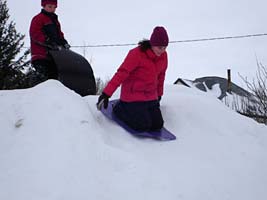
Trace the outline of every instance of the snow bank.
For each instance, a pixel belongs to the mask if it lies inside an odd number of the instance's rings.
[[[69,200],[77,199],[82,200],[95,199],[108,200],[143,199],[160,200],[164,199],[173,200],[181,199],[188,200],[205,200],[210,199],[227,200],[265,200],[267,196],[266,186],[267,182],[267,130],[266,126],[258,124],[252,120],[239,115],[225,106],[217,99],[195,89],[175,85],[166,87],[164,96],[161,103],[162,112],[165,120],[165,126],[177,136],[178,140],[170,142],[162,142],[150,139],[140,139],[133,137],[99,113],[95,106],[98,96],[88,96],[83,98],[66,88],[57,81],[48,81],[30,89],[0,92],[0,123],[1,127],[0,138],[0,199],[11,200],[28,200],[32,199],[45,200],[56,200],[60,199]],[[117,92],[113,98],[119,97]]]

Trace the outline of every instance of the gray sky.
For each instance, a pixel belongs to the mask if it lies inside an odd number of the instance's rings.
[[[67,40],[72,45],[86,45],[135,43],[144,38],[149,38],[152,30],[154,26],[161,25],[166,27],[171,41],[229,36],[243,35],[261,33],[267,33],[267,28],[266,24],[267,14],[266,10],[267,2],[264,0],[226,0],[220,1],[204,0],[200,1],[186,0],[182,1],[174,0],[137,0],[131,1],[119,0],[105,1],[101,0],[95,1],[81,0],[69,1],[58,0],[58,6],[57,13]],[[169,66],[166,78],[166,83],[172,83],[179,77],[189,79],[194,79],[203,76],[220,76],[225,77],[227,68],[232,68],[232,80],[238,84],[243,85],[238,73],[253,78],[257,68],[256,58],[265,65],[267,65],[267,36],[259,37],[244,39],[210,41],[206,42],[182,43],[170,44],[167,50],[169,55]],[[81,48],[71,48],[75,51],[85,55],[87,59],[91,62],[96,77],[100,77],[104,79],[111,77],[123,60],[129,50],[135,46],[128,46],[126,47],[92,48],[83,49]],[[30,22],[33,16],[40,12],[40,0],[29,1],[8,0],[8,6],[10,10],[11,19],[15,21],[17,30],[26,35],[25,46],[29,46],[29,37],[28,33]]]

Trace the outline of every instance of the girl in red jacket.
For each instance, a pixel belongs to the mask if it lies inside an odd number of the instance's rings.
[[[58,17],[55,13],[57,6],[57,0],[41,0],[41,4],[43,8],[39,14],[34,17],[31,22],[30,28],[31,50],[31,57],[32,55],[31,61],[33,66],[36,70],[40,76],[38,81],[41,82],[51,78],[54,79],[58,79],[57,67],[52,58],[49,56],[48,51],[50,49],[57,50],[61,47],[68,48],[70,47],[66,40],[65,40],[63,32],[61,31],[61,27],[59,22]]]
[[[124,61],[103,91],[103,92],[99,97],[97,105],[100,109],[103,104],[105,109],[107,108],[109,99],[118,87],[121,85],[120,101],[113,109],[114,114],[121,120],[134,130],[143,131],[155,131],[160,130],[163,126],[163,120],[160,108],[159,102],[163,93],[163,89],[166,69],[168,64],[166,48],[169,41],[167,33],[164,27],[155,27],[151,35],[150,40],[144,40],[139,43],[138,47],[130,50]]]

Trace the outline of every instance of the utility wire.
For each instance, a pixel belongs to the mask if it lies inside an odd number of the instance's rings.
[[[183,40],[171,41],[169,42],[170,44],[181,43],[200,42],[210,41],[219,40],[236,39],[248,38],[253,37],[258,37],[267,36],[267,33],[262,33],[260,34],[253,34],[247,35],[231,36],[219,37],[209,38],[195,39]],[[91,45],[76,45],[70,46],[73,48],[88,48],[111,47],[115,47],[132,46],[137,45],[137,43],[130,43],[126,44],[109,44]],[[22,47],[25,48],[30,48],[28,47]]]
[[[168,42],[171,43],[179,43],[194,42],[208,41],[217,40],[235,39],[246,38],[252,37],[256,37],[267,36],[267,33],[263,33],[261,34],[253,34],[249,35],[233,36],[220,37],[212,38],[196,39],[188,40],[172,41]]]

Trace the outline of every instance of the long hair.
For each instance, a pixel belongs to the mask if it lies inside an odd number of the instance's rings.
[[[138,46],[140,47],[141,51],[145,51],[149,49],[151,49],[151,45],[149,40],[145,39],[143,40],[142,40],[138,42]]]

